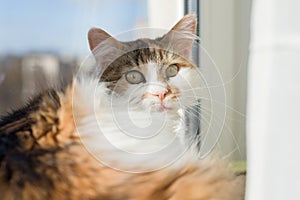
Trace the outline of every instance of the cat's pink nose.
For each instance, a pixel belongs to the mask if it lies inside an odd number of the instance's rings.
[[[160,101],[164,100],[165,97],[168,91],[166,89],[165,91],[153,94],[153,95],[158,97],[160,100]]]

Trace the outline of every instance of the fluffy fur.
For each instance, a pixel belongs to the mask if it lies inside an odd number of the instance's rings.
[[[89,41],[95,57],[98,68],[89,76],[84,75],[74,78],[73,82],[64,90],[48,90],[36,97],[24,107],[1,119],[0,124],[0,199],[81,199],[114,200],[119,199],[136,200],[165,199],[234,200],[242,200],[244,195],[244,179],[235,175],[229,170],[226,162],[213,157],[199,160],[193,143],[189,143],[185,136],[186,128],[180,111],[196,102],[184,96],[189,96],[190,88],[198,84],[195,74],[196,68],[190,61],[190,51],[193,40],[192,34],[196,26],[195,16],[189,14],[172,28],[177,34],[170,32],[164,36],[155,40],[145,39],[124,43],[119,42],[100,29],[92,29],[89,33]],[[126,82],[125,73],[133,69],[141,71],[145,77],[145,82],[133,85]],[[161,77],[167,67],[175,63],[180,69],[176,77]],[[163,100],[155,94],[166,90]],[[157,135],[151,135],[158,126]]]
[[[199,199],[210,200],[215,199],[230,200],[243,198],[243,181],[228,170],[226,163],[219,160],[209,159],[198,161],[194,159],[187,162],[180,167],[170,167],[147,173],[128,173],[113,169],[102,164],[89,153],[82,144],[76,132],[72,112],[72,86],[64,93],[46,93],[40,100],[36,111],[28,115],[26,119],[11,123],[5,127],[1,126],[1,149],[0,188],[1,199],[109,199]],[[137,167],[143,167],[142,163]]]

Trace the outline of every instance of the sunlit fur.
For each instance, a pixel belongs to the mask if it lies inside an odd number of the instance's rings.
[[[193,89],[198,84],[197,69],[190,60],[191,50],[196,24],[195,15],[187,15],[173,27],[171,32],[157,39],[140,39],[136,41],[123,43],[112,38],[109,47],[105,41],[111,36],[100,29],[92,29],[89,33],[89,42],[97,63],[93,74],[75,76],[73,82],[62,90],[49,89],[35,97],[24,107],[0,119],[0,199],[7,200],[17,199],[26,200],[62,199],[127,200],[183,200],[242,200],[244,196],[244,178],[236,176],[228,167],[228,163],[213,156],[199,160],[192,144],[185,139],[186,130],[182,110],[195,103],[195,99],[191,98]],[[145,77],[145,82],[133,85],[126,81],[123,74],[133,69],[141,71]],[[169,78],[164,77],[164,69],[171,64],[177,64],[180,69],[176,76]],[[145,140],[123,134],[127,131],[135,136],[146,136],[155,132],[160,133]],[[167,94],[162,101],[154,95],[159,90],[168,90]],[[131,156],[142,152],[141,157]],[[161,148],[166,146],[165,150],[154,152]],[[173,31],[178,32],[174,36]],[[165,108],[161,107],[162,102]]]

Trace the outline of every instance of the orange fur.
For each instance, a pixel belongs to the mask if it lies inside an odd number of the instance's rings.
[[[216,158],[208,157],[203,160],[191,159],[183,163],[167,167],[156,171],[144,173],[129,173],[116,170],[102,164],[86,150],[77,133],[72,104],[75,84],[73,83],[64,91],[48,90],[37,97],[26,107],[13,113],[0,121],[0,200],[30,200],[59,199],[64,200],[68,199],[77,200],[81,199],[100,200],[200,200],[244,200],[244,177],[235,175],[229,169],[226,162]],[[189,14],[178,24],[171,30],[195,32],[196,26],[195,16]],[[116,72],[121,63],[115,62],[104,74],[102,79],[113,83],[121,77],[122,71]],[[110,36],[105,32],[93,28],[89,34],[89,41],[93,50],[101,40]],[[180,67],[195,67],[191,63],[177,55],[169,58],[170,62],[177,62],[181,63]],[[84,103],[77,99],[77,114],[85,116],[90,114]],[[179,88],[174,87],[168,89],[172,98],[177,98],[180,94]],[[145,60],[152,54],[148,49],[144,49],[140,59]],[[135,169],[143,169],[145,163],[140,163]],[[150,39],[145,39],[138,42],[150,43]],[[183,45],[192,44],[193,39],[189,38],[188,42]],[[177,47],[178,52],[183,44],[180,41]],[[125,57],[120,57],[119,61],[127,61]],[[134,41],[126,45],[137,45]],[[154,53],[163,55],[161,50]],[[157,41],[152,40],[154,47]],[[76,95],[80,98],[83,94]],[[165,37],[158,39],[163,41]]]
[[[17,133],[19,137],[25,137],[21,140],[26,144],[23,150],[29,153],[40,150],[54,150],[51,153],[35,157],[42,165],[34,166],[36,171],[42,176],[36,182],[29,179],[24,181],[24,187],[19,187],[18,184],[24,175],[21,170],[22,166],[15,169],[12,179],[8,182],[5,181],[4,167],[7,163],[2,164],[0,168],[0,189],[1,199],[22,199],[26,200],[33,199],[124,199],[136,200],[165,199],[179,200],[183,199],[216,200],[243,200],[244,184],[240,177],[236,177],[233,173],[229,171],[225,162],[215,159],[209,159],[198,161],[192,161],[187,163],[181,167],[169,167],[153,172],[132,174],[115,170],[105,166],[100,163],[87,152],[77,136],[72,113],[72,87],[67,90],[65,95],[62,93],[58,94],[59,98],[60,108],[57,109],[55,103],[46,96],[43,100],[38,111],[31,114],[27,120],[32,120],[36,122],[32,125],[32,135],[25,131]],[[47,180],[42,178],[47,176]]]

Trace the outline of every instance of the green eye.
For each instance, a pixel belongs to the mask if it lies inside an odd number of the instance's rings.
[[[125,75],[126,80],[130,83],[133,84],[137,84],[145,81],[145,79],[142,73],[138,71],[134,70],[127,72]]]
[[[167,67],[166,71],[166,75],[169,79],[169,77],[173,77],[176,76],[179,70],[179,67],[177,65],[173,64],[174,65],[169,65],[171,66]]]

